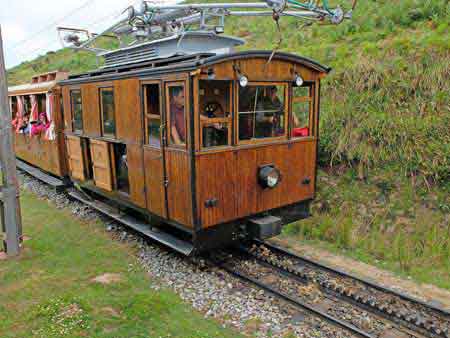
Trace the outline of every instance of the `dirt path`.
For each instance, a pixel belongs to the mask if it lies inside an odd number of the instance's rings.
[[[431,302],[450,311],[450,291],[445,290],[429,284],[420,284],[414,281],[398,277],[393,273],[365,263],[343,256],[332,253],[326,250],[291,239],[283,238],[275,238],[270,241],[276,244],[283,246],[297,253],[324,263],[333,267],[337,267],[345,271],[365,278],[376,282],[382,285],[401,291],[417,298]]]

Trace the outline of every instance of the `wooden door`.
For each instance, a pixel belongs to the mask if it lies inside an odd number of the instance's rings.
[[[132,145],[130,143],[127,147],[127,152],[128,172],[130,188],[130,194],[131,200],[139,206],[145,209],[146,205],[145,182],[143,163],[143,150],[141,145]]]
[[[71,177],[78,180],[83,181],[86,179],[85,175],[83,155],[83,151],[81,143],[81,138],[75,136],[67,135],[67,152],[69,168]]]
[[[147,81],[142,84],[142,91],[144,106],[144,144],[143,148],[144,160],[145,187],[147,208],[150,212],[163,218],[167,218],[166,189],[165,182],[166,178],[165,173],[164,144],[164,123],[163,104],[164,98],[160,81]]]
[[[112,173],[111,168],[111,150],[109,145],[107,142],[91,139],[90,142],[91,160],[92,158],[93,172],[95,185],[99,187],[108,191],[112,191],[113,189]]]
[[[147,208],[149,211],[163,218],[167,218],[166,199],[165,174],[163,157],[163,153],[160,148],[150,147],[144,147],[144,157],[145,179],[146,188]]]

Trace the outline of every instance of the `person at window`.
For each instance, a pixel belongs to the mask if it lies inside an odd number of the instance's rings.
[[[281,117],[283,113],[283,105],[277,95],[277,86],[271,86],[266,89],[258,106],[257,109],[256,119],[257,123],[255,133],[256,131],[256,137],[271,137],[275,135],[279,134],[277,130],[279,127],[281,121]]]
[[[47,117],[45,113],[41,113],[39,116],[39,120],[32,125],[31,130],[31,135],[38,135],[45,132],[48,128],[50,125],[50,124],[47,119]]]
[[[30,125],[29,116],[27,115],[25,115],[21,120],[20,126],[18,126],[19,133],[28,134],[30,133]]]
[[[171,131],[172,141],[176,144],[184,144],[186,141],[186,127],[184,110],[185,100],[184,91],[183,87],[173,87],[171,92],[170,103],[171,127]]]

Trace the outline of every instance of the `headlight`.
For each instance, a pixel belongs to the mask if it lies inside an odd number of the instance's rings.
[[[260,185],[264,188],[275,188],[279,183],[281,179],[281,174],[279,170],[273,165],[266,165],[259,168],[258,179]]]
[[[239,83],[241,87],[246,87],[248,83],[248,78],[246,76],[242,75],[239,78]]]

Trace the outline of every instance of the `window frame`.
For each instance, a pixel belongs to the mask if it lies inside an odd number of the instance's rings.
[[[198,109],[199,132],[200,146],[200,151],[211,151],[219,149],[222,149],[233,146],[233,129],[234,125],[233,120],[233,80],[217,80],[199,79],[198,82],[198,103],[197,101]],[[229,96],[228,101],[229,115],[228,117],[210,118],[206,121],[202,120],[200,117],[201,114],[200,109],[200,81],[215,81],[228,82],[229,86]],[[222,123],[226,124],[228,128],[227,139],[227,143],[226,145],[206,147],[203,144],[203,127],[208,126],[215,124],[216,123]]]
[[[306,82],[301,86],[299,87],[292,85],[290,91],[291,100],[290,104],[289,127],[289,138],[295,140],[315,137],[315,86],[315,82]],[[294,128],[294,104],[303,102],[309,102],[309,118],[308,122],[309,134],[308,136],[299,136],[295,137],[291,135]],[[295,88],[301,88],[305,87],[309,88],[309,96],[294,96],[294,92]]]
[[[100,116],[100,127],[101,137],[106,138],[112,139],[116,139],[117,137],[117,122],[115,104],[115,99],[114,86],[101,86],[103,87],[98,87],[98,93]],[[113,107],[114,129],[114,134],[105,133],[104,128],[104,120],[103,103],[102,92],[104,91],[110,91],[112,92],[113,102]]]
[[[166,133],[167,137],[166,138],[166,146],[177,149],[187,149],[189,142],[189,130],[190,132],[188,116],[189,115],[188,106],[188,93],[187,88],[186,81],[169,81],[165,83],[165,91],[166,113],[166,120],[165,124],[167,132]],[[185,98],[184,97],[184,101],[185,134],[186,132],[185,138],[185,142],[181,144],[177,144],[172,142],[171,128],[172,127],[171,122],[171,115],[172,113],[170,107],[170,87],[177,87],[182,85],[183,89]]]
[[[289,112],[289,92],[290,94],[289,86],[289,82],[285,81],[252,81],[248,83],[246,87],[253,86],[283,86],[284,88],[284,130],[284,134],[281,136],[270,137],[260,138],[259,139],[253,138],[249,140],[239,140],[239,119],[240,115],[239,106],[240,86],[237,80],[235,86],[236,93],[235,112],[236,110],[235,123],[236,128],[235,139],[235,144],[238,145],[265,144],[269,144],[277,141],[288,140],[289,134],[288,128]]]
[[[144,146],[156,149],[161,149],[164,145],[164,139],[165,141],[164,133],[164,127],[165,125],[163,117],[163,105],[162,86],[160,81],[148,81],[141,84],[142,87],[141,92],[143,96],[143,102],[144,108],[143,112],[144,128],[144,139],[143,144]],[[159,114],[147,114],[148,109],[147,102],[147,87],[155,84],[158,88],[159,102]],[[148,126],[150,120],[160,120],[160,141],[159,145],[150,144],[149,141]]]
[[[84,129],[83,108],[83,101],[81,88],[74,88],[69,90],[70,103],[71,111],[71,124],[72,132],[75,134],[79,134],[79,135],[83,134]],[[81,130],[75,128],[74,124],[75,120],[75,111],[74,106],[75,106],[74,102],[73,95],[74,92],[78,92],[80,96],[81,102],[80,104],[81,108]]]

